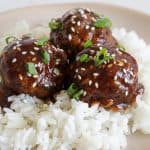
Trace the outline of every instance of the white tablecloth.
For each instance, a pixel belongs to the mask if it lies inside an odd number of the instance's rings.
[[[38,4],[51,3],[58,3],[62,2],[60,3],[71,2],[94,2],[94,1],[98,2],[102,2],[116,5],[120,5],[122,6],[131,8],[145,12],[149,14],[150,14],[150,0],[0,0],[0,12],[8,10],[15,8],[27,6]]]

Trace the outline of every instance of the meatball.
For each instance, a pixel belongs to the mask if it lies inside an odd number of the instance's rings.
[[[9,89],[11,89],[14,93],[18,94],[23,93],[29,94],[33,96],[36,96],[40,98],[46,98],[49,96],[51,96],[58,90],[62,87],[65,71],[65,66],[67,62],[67,57],[63,50],[55,47],[46,39],[44,38],[38,40],[30,38],[23,38],[10,43],[5,47],[4,52],[1,56],[0,59],[0,70],[2,77],[3,82],[5,86]]]
[[[70,65],[71,79],[72,83],[68,90],[72,91],[67,93],[73,98],[77,98],[89,104],[90,106],[96,103],[105,108],[110,109],[114,111],[118,110],[122,110],[132,105],[135,101],[138,94],[142,94],[143,88],[138,82],[138,75],[137,77],[138,70],[138,66],[136,60],[129,54],[118,49],[113,48],[109,49],[102,47],[93,46],[93,47],[84,50],[77,55],[76,59],[77,60]]]
[[[74,9],[67,12],[61,18],[54,20],[49,24],[52,29],[51,33],[50,34],[50,38],[53,44],[58,46],[66,51],[69,58],[72,58],[79,52],[83,49],[85,43],[89,40],[94,44],[96,44],[100,46],[111,47],[115,47],[117,44],[117,42],[113,36],[109,28],[111,24],[111,21],[107,18],[100,16],[93,12],[87,9],[79,8],[78,9]]]

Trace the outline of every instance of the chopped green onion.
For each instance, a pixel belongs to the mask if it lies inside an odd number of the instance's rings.
[[[75,83],[72,83],[69,87],[67,91],[67,92],[70,97],[78,100],[83,93],[83,90],[78,90],[78,88]]]
[[[119,50],[125,52],[126,51],[125,47],[121,45],[117,45],[117,48],[119,48]]]
[[[81,63],[84,62],[88,62],[89,61],[89,57],[88,54],[82,54],[79,59],[79,60]]]
[[[92,46],[92,44],[93,44],[91,40],[87,40],[84,44],[84,46],[83,44],[84,48],[88,48]]]
[[[63,29],[63,23],[59,20],[52,19],[49,23],[49,27],[51,30],[62,29]]]
[[[104,27],[110,28],[112,26],[112,22],[111,21],[109,18],[103,17],[104,18],[97,19],[95,23],[94,24],[95,27],[98,28],[106,28]]]
[[[10,36],[5,39],[5,40],[7,44],[8,44],[16,40],[17,38],[13,36]]]
[[[81,98],[79,97],[83,95],[83,90],[80,90],[74,94],[73,97],[74,99],[79,100]]]
[[[32,75],[37,75],[38,73],[35,67],[35,64],[31,62],[29,62],[25,64],[25,66],[27,73],[31,74]]]
[[[95,64],[96,66],[100,65],[104,63],[108,63],[109,61],[113,60],[113,59],[112,55],[111,57],[106,48],[103,48],[97,52],[95,57],[94,58]]]
[[[50,57],[49,53],[45,50],[41,52],[41,54],[42,60],[44,64],[48,64],[50,59]]]
[[[78,91],[78,89],[75,83],[72,83],[69,87],[67,91],[69,96],[73,97],[72,96]]]
[[[44,37],[42,38],[38,40],[37,39],[36,45],[40,46],[44,46],[48,41],[48,38],[46,37]]]

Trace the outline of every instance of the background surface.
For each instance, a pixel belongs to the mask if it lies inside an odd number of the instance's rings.
[[[146,13],[150,14],[150,0],[0,0],[0,12],[8,10],[15,8],[27,6],[43,4],[48,3],[62,3],[71,2],[69,3],[74,2],[101,2],[115,5],[119,5],[142,11]]]

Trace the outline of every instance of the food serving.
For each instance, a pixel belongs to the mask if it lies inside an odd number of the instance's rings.
[[[1,108],[0,121],[0,149],[13,149],[22,150],[26,149],[65,150],[81,150],[85,149],[90,150],[116,150],[125,149],[127,145],[126,136],[140,130],[145,133],[150,133],[150,121],[147,116],[150,114],[150,107],[148,102],[149,96],[149,67],[143,67],[149,65],[150,61],[147,57],[149,53],[149,45],[146,45],[144,41],[140,39],[134,31],[128,33],[125,29],[112,29],[112,23],[109,18],[85,8],[76,8],[68,11],[59,18],[51,19],[47,27],[41,26],[31,29],[27,22],[22,22],[18,25],[24,26],[23,30],[27,30],[26,34],[22,31],[21,35],[17,34],[17,26],[15,33],[1,38],[0,49],[1,49],[0,64],[1,81],[0,88],[0,104]]]

